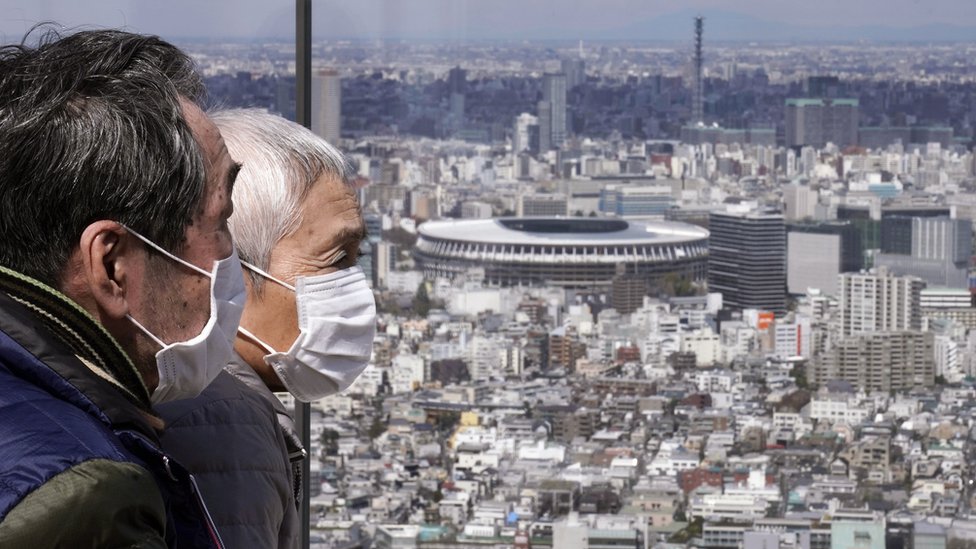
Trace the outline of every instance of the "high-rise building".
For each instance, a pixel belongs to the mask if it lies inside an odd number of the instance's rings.
[[[838,296],[838,274],[846,272],[857,272],[863,268],[863,252],[860,234],[855,226],[850,222],[833,222],[831,223],[797,224],[787,226],[787,286],[790,294],[805,294],[811,288],[819,289],[824,294],[831,296]]]
[[[862,333],[843,338],[834,343],[830,351],[814,360],[810,367],[810,381],[821,386],[831,380],[844,380],[865,391],[886,393],[933,385],[935,374],[934,351],[934,336],[933,332],[899,331]]]
[[[838,276],[839,290],[841,334],[845,336],[870,332],[893,332],[909,330],[919,330],[921,326],[921,316],[920,297],[925,284],[922,280],[914,277],[894,276],[884,268],[874,273],[846,273]]]
[[[311,108],[312,119],[311,124],[312,131],[333,145],[338,145],[341,133],[341,78],[336,70],[322,70],[312,77]]]
[[[397,249],[395,244],[384,241],[378,241],[373,243],[372,274],[373,288],[386,288],[390,272],[394,269],[396,265]]]
[[[814,217],[816,213],[816,207],[818,203],[818,192],[808,186],[793,183],[783,187],[784,203],[784,216],[787,221],[800,221]]]
[[[858,144],[858,129],[859,101],[855,99],[787,99],[785,112],[786,142],[787,147],[801,146],[824,147],[828,142],[840,147]]]
[[[531,128],[534,126],[538,132],[539,118],[527,113],[521,113],[515,120],[513,135],[513,153],[516,154],[527,151],[531,151]]]
[[[894,216],[881,219],[882,253],[877,256],[875,265],[887,267],[895,275],[909,275],[919,277],[930,285],[957,288],[965,288],[968,284],[968,275],[973,239],[972,224],[970,220],[944,217],[904,217]]]
[[[913,218],[906,216],[890,216],[882,219],[880,226],[880,235],[881,253],[890,254],[910,255],[912,250],[912,226]]]
[[[568,58],[561,61],[561,72],[566,75],[566,85],[568,91],[583,83],[586,79],[585,70],[585,64],[583,58]]]
[[[840,97],[846,89],[837,76],[809,76],[804,82],[804,91],[807,97],[814,98],[833,98]]]
[[[710,239],[709,244],[708,286],[710,292],[720,292],[723,296],[723,303],[727,308],[738,310],[753,308],[780,314],[786,310],[786,234],[783,216],[778,214],[760,213],[739,214],[731,213],[712,213],[709,218]]]
[[[553,148],[552,133],[552,104],[548,101],[541,101],[537,103],[537,108],[539,143],[539,152],[542,153],[546,152]]]
[[[457,93],[462,94],[466,93],[466,81],[467,71],[458,66],[449,70],[447,83],[448,82],[449,93]]]
[[[543,81],[543,95],[542,102],[549,105],[549,148],[561,148],[567,136],[567,102],[566,98],[567,84],[566,75],[561,73],[545,74]],[[542,116],[540,112],[540,125]],[[545,127],[540,129],[544,131]]]
[[[912,225],[912,255],[918,259],[927,260],[943,261],[953,263],[964,263],[967,267],[971,256],[973,239],[972,230],[972,222],[967,219],[953,219],[942,217],[935,218],[913,218]]]

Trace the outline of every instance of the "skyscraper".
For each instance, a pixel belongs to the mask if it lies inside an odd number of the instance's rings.
[[[537,117],[527,113],[521,113],[515,120],[513,135],[513,153],[517,153],[531,150],[531,141],[530,143],[531,132],[530,128],[534,126],[538,127],[539,121]]]
[[[751,308],[782,314],[786,308],[786,234],[783,216],[778,214],[754,213],[745,214],[725,213],[712,213],[709,218],[709,229],[711,233],[709,244],[708,287],[710,291],[722,293],[725,307],[739,310]]]
[[[839,147],[844,147],[858,144],[858,130],[859,101],[855,99],[787,99],[785,112],[786,142],[787,147],[802,146],[823,147],[829,142]]]
[[[467,71],[458,66],[449,70],[448,77],[448,81],[449,93],[453,94],[456,93],[462,94],[466,93],[466,81]]]
[[[567,109],[566,96],[567,84],[566,75],[561,73],[555,74],[545,74],[543,82],[543,99],[540,105],[540,126],[542,126],[542,103],[547,103],[549,107],[549,148],[561,148],[567,136],[567,124],[566,113]],[[545,127],[540,127],[540,131],[545,131]]]
[[[320,71],[312,77],[311,110],[312,117],[311,128],[313,132],[323,138],[331,144],[338,145],[341,133],[341,79],[337,71],[329,69]]]
[[[570,90],[586,81],[585,68],[585,64],[583,58],[569,58],[561,61],[561,72],[566,75],[566,84],[567,90]]]
[[[553,147],[552,136],[552,104],[548,101],[540,101],[537,105],[537,113],[539,133],[539,152],[544,152],[548,151]]]
[[[451,123],[454,129],[461,129],[464,125],[465,116],[466,90],[466,83],[467,71],[459,67],[451,68],[448,75],[449,100],[449,104],[451,119]]]

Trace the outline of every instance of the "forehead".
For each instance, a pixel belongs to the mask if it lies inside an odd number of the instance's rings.
[[[181,100],[184,117],[200,147],[203,154],[206,169],[209,179],[218,176],[222,161],[229,160],[229,153],[219,130],[209,117],[195,104],[186,100]]]

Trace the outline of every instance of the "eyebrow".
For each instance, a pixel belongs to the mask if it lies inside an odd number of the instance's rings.
[[[350,226],[345,226],[338,230],[337,239],[342,242],[361,241],[365,239],[366,233],[365,222],[354,227]]]

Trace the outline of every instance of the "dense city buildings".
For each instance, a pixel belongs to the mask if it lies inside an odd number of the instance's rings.
[[[970,44],[731,44],[703,41],[699,66],[693,44],[622,41],[504,42],[371,41],[354,39],[314,43],[314,64],[313,124],[352,159],[369,237],[359,264],[369,272],[381,317],[369,368],[349,390],[312,404],[311,529],[314,547],[574,547],[827,549],[833,547],[942,548],[976,539],[976,493],[967,481],[976,452],[971,431],[976,418],[976,309],[973,305],[972,222],[976,215],[976,157],[973,153],[976,47]],[[294,56],[290,45],[190,43],[215,101],[295,115]],[[681,27],[693,39],[694,17],[686,16]]]
[[[314,404],[313,534],[327,547],[486,547],[755,547],[824,548],[847,545],[893,547],[891,539],[943,546],[951,539],[976,539],[972,489],[962,479],[975,451],[967,433],[976,413],[976,312],[970,290],[976,158],[972,153],[974,76],[956,67],[970,59],[957,49],[818,46],[713,48],[703,55],[700,120],[696,120],[694,53],[638,44],[567,45],[546,49],[526,45],[453,47],[405,43],[396,48],[334,44],[324,51],[342,83],[340,144],[358,166],[360,195],[371,237],[367,263],[382,315],[370,367],[349,391]],[[286,114],[294,97],[288,75],[242,66],[252,77],[212,74],[211,83]]]

